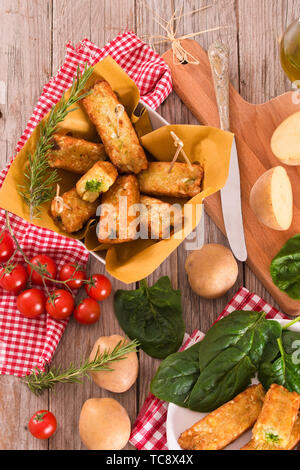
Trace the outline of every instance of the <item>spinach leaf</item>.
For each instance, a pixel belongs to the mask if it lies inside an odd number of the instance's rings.
[[[270,271],[274,284],[291,298],[298,300],[300,299],[300,233],[294,237],[290,238],[271,262]]]
[[[300,332],[289,330],[283,330],[282,335],[282,341],[284,349],[287,354],[291,354],[296,353],[297,355],[297,350],[299,351],[298,358],[300,362]]]
[[[236,347],[232,347],[227,349],[210,362],[208,366],[202,371],[192,391],[188,402],[188,406],[191,410],[203,412],[208,412],[212,411],[233,398],[247,387],[251,382],[251,378],[255,375],[256,369],[247,355]]]
[[[184,334],[185,328],[182,316],[181,301],[181,295],[179,290],[173,290],[169,278],[166,276],[159,279],[152,287],[148,287],[145,280],[141,281],[140,288],[132,291],[124,290],[119,290],[115,293],[114,300],[115,313],[121,327],[130,339],[136,339],[140,342],[141,348],[144,351],[151,357],[163,359],[178,350],[182,342]]]
[[[183,351],[178,352],[167,357],[160,365],[151,383],[150,389],[153,394],[160,399],[165,401],[174,403],[182,407],[187,407],[189,395],[198,378],[200,373],[199,364],[199,350],[200,342]]]
[[[285,387],[290,391],[294,391],[300,394],[300,355],[299,350],[300,348],[299,333],[288,331],[283,331],[283,338],[278,340],[278,345],[279,357],[274,361],[263,362],[259,367],[258,378],[266,390],[274,383],[276,383]],[[299,346],[293,347],[296,340]]]
[[[200,375],[190,395],[188,406],[193,410],[205,412],[213,410],[230,400],[248,386],[255,374],[260,363],[267,360],[271,361],[276,357],[278,350],[277,339],[281,337],[281,327],[278,322],[265,319],[265,312],[235,311],[214,325],[200,343],[199,354]]]
[[[234,311],[229,315],[216,323],[208,332],[205,337],[201,342],[199,353],[199,360],[200,370],[203,371],[212,360],[220,355],[228,348],[234,346],[249,356],[252,363],[257,366],[263,360],[271,360],[275,358],[278,351],[277,340],[281,335],[281,328],[278,322],[270,320],[265,320],[265,312],[243,311]]]

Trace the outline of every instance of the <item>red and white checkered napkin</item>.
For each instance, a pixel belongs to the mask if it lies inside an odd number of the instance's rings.
[[[21,149],[31,134],[33,130],[54,104],[58,102],[63,92],[70,87],[78,65],[82,65],[86,62],[92,66],[109,54],[123,68],[139,87],[142,100],[154,109],[166,98],[171,91],[172,87],[170,72],[167,65],[154,51],[131,32],[120,35],[102,49],[84,38],[75,49],[71,44],[67,44],[67,52],[65,62],[54,78],[46,85],[23,134],[17,146],[17,152]],[[45,314],[37,319],[26,319],[19,314],[16,308],[16,297],[0,289],[0,374],[12,374],[18,376],[26,375],[32,368],[37,367],[43,369],[46,363],[50,361],[66,326],[67,321],[56,321]],[[22,219],[12,214],[10,216],[11,225],[24,251],[29,258],[39,253],[46,253],[55,259],[59,270],[63,264],[70,262],[85,265],[88,258],[88,252],[80,242],[59,235],[51,231],[31,225]],[[0,231],[5,223],[5,213],[0,208]],[[8,171],[9,165],[0,174],[0,188]],[[21,261],[21,256],[17,255],[15,261]]]
[[[130,443],[140,450],[167,450],[166,425],[168,403],[160,400],[153,395],[149,394],[135,422],[130,439]],[[243,286],[226,306],[220,315],[217,320],[218,321],[235,310],[246,310],[263,311],[267,313],[267,318],[287,318],[283,314],[273,307],[268,304],[261,298],[257,295],[250,292]],[[186,349],[202,339],[205,335],[198,330],[195,330],[190,337],[186,338],[181,349],[182,350]]]

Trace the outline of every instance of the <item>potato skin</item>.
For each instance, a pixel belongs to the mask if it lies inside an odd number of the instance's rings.
[[[81,412],[79,422],[79,434],[84,445],[90,450],[120,450],[124,448],[128,441],[130,436],[131,428],[130,420],[127,412],[124,407],[115,400],[110,398],[91,398],[84,402]]]
[[[214,244],[203,245],[201,249],[193,251],[187,258],[185,264],[185,268],[188,275],[188,279],[191,287],[195,293],[204,298],[213,299],[220,297],[226,293],[235,283],[238,275],[238,265],[230,250],[222,245]]]
[[[260,222],[272,229],[280,231],[288,230],[292,222],[293,212],[293,204],[292,187],[285,169],[280,166],[271,169],[262,174],[252,187],[250,194],[250,206]],[[279,183],[275,184],[271,180],[278,175],[276,179],[283,178],[285,183],[283,194],[280,193],[281,189]],[[280,204],[283,207],[278,210],[275,206],[277,202],[273,199],[280,196]],[[275,194],[271,193],[273,188]],[[282,203],[285,202],[285,207]]]
[[[107,371],[91,372],[91,376],[94,382],[100,387],[115,393],[122,393],[127,391],[136,381],[138,374],[139,365],[136,352],[132,352],[127,354],[125,359],[115,362],[110,365],[111,371]],[[112,351],[120,341],[124,343],[125,338],[119,335],[113,335],[111,336],[105,336],[98,338],[94,345],[90,356],[90,360],[94,359],[98,350],[101,354],[106,350]]]

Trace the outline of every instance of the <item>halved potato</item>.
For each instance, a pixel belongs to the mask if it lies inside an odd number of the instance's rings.
[[[277,128],[273,134],[271,141],[271,148],[274,154],[282,163],[293,166],[300,165],[300,112],[296,112],[283,121]]]
[[[286,171],[282,166],[277,166],[265,172],[256,182],[252,188],[250,195],[250,205],[260,222],[269,227],[275,230],[283,231],[288,229],[292,223],[293,211],[293,197],[291,183]]]

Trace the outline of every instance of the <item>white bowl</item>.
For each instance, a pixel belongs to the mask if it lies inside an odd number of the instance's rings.
[[[168,408],[166,428],[167,432],[167,445],[169,450],[182,450],[178,443],[178,439],[180,434],[208,414],[208,413],[195,412],[178,406],[170,402]],[[227,446],[225,450],[238,450],[251,440],[251,430],[249,430],[228,446]],[[289,328],[290,330],[300,332],[300,323],[296,323]],[[291,321],[278,319],[277,321],[282,325],[289,323]],[[258,383],[258,379],[253,379],[252,383]]]

